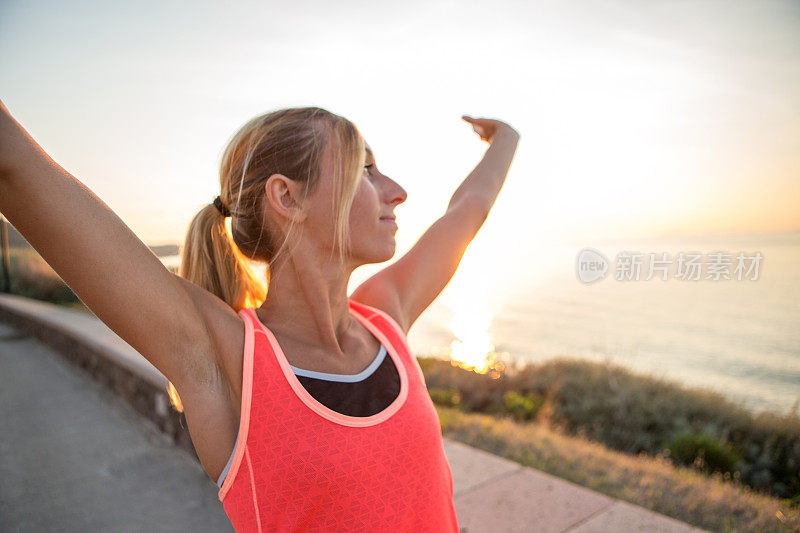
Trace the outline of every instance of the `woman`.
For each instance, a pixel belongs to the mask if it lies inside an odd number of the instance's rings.
[[[346,291],[351,273],[360,265],[388,261],[395,253],[395,208],[407,198],[404,188],[378,170],[374,154],[351,121],[317,107],[281,109],[252,118],[232,138],[221,158],[221,194],[196,214],[187,233],[179,276],[173,275],[99,198],[51,159],[0,104],[0,209],[95,315],[159,369],[177,392],[196,452],[207,474],[220,485],[219,498],[236,531],[286,530],[457,531],[451,472],[444,453],[438,417],[425,388],[424,377],[405,339],[413,323],[450,281],[466,248],[483,223],[502,186],[520,138],[517,132],[503,121],[463,117],[490,146],[482,160],[453,194],[447,209],[404,256],[360,285],[349,297]],[[268,264],[266,283],[258,280],[244,258]]]

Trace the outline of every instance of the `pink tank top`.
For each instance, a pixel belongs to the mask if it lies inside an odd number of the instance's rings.
[[[370,417],[353,417],[336,412],[314,399],[301,385],[272,333],[260,321],[251,307],[238,311],[245,324],[245,335],[240,433],[229,472],[217,496],[237,533],[263,531],[337,531],[458,532],[451,471],[444,450],[438,415],[428,394],[422,372],[398,323],[382,310],[349,299],[350,314],[362,323],[386,348],[400,374],[400,394],[386,409]]]

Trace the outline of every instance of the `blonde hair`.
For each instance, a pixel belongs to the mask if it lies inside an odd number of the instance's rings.
[[[334,191],[332,195],[334,238],[332,250],[338,252],[338,260],[343,263],[346,252],[350,248],[349,215],[361,173],[366,153],[365,142],[355,125],[345,118],[318,107],[300,107],[275,110],[255,117],[244,124],[231,138],[221,157],[220,169],[221,201],[231,212],[230,220],[223,216],[211,202],[197,213],[189,225],[183,247],[178,275],[216,295],[238,312],[242,308],[260,306],[266,300],[271,265],[276,265],[289,246],[299,241],[295,221],[290,221],[285,234],[267,224],[265,184],[270,175],[280,174],[303,185],[302,199],[314,193],[320,182],[322,157],[326,148],[331,150],[334,162]],[[251,268],[250,260],[266,263],[267,279],[263,283]],[[173,405],[179,412],[183,411],[179,396],[170,381],[168,392]]]

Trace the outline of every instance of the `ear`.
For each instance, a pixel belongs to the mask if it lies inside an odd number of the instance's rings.
[[[306,214],[303,209],[303,203],[301,197],[301,184],[294,181],[281,174],[273,174],[267,180],[265,184],[265,194],[272,210],[289,219],[293,219],[300,222],[306,218]]]

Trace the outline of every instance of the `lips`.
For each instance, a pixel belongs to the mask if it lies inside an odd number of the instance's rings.
[[[394,231],[397,231],[399,228],[395,220],[395,216],[388,216],[386,217],[382,217],[381,216],[380,221],[386,222],[386,223],[391,225]]]

